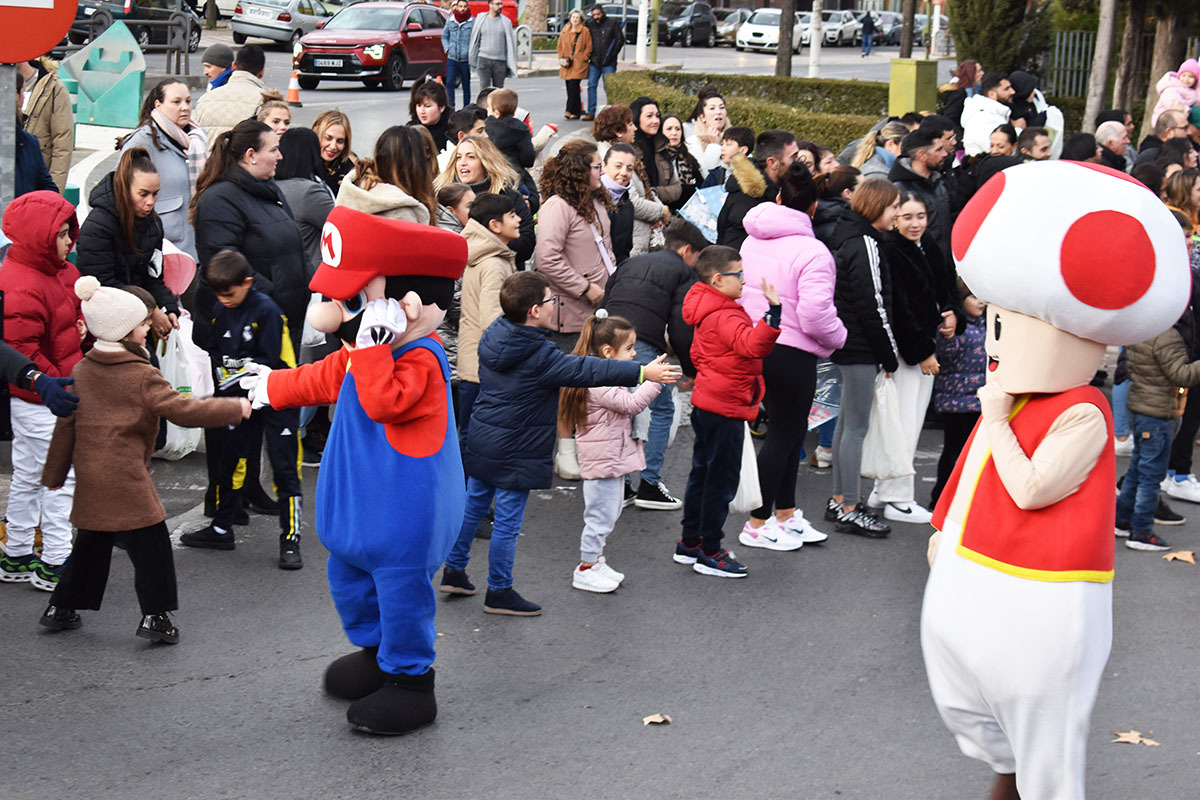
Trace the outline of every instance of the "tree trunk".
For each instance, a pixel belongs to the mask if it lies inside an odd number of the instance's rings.
[[[1156,87],[1157,79],[1167,72],[1176,69],[1183,60],[1186,48],[1187,21],[1183,12],[1177,9],[1165,9],[1157,18],[1154,47],[1150,72],[1151,78],[1147,92],[1145,112],[1140,134],[1139,141],[1152,132],[1151,118],[1153,110],[1159,98],[1159,92]]]
[[[796,5],[796,0],[782,0],[779,28],[778,45],[775,72],[776,76],[790,77],[792,73],[792,63]]]
[[[209,30],[215,30],[217,26],[219,16],[217,7],[216,0],[208,0],[205,7],[205,27]]]
[[[532,32],[539,33],[547,30],[548,0],[528,0],[525,7],[525,12],[520,22],[530,28]],[[560,13],[559,24],[560,29],[566,25],[566,13],[570,10],[564,3],[564,13]]]
[[[810,44],[808,78],[820,78],[820,66],[821,50],[823,43],[823,29],[822,25],[823,7],[823,0],[812,0],[812,10],[810,20]]]
[[[912,57],[916,6],[916,0],[903,0],[902,7],[903,22],[900,43],[899,57],[907,59]]]
[[[1086,98],[1083,123],[1082,128],[1084,132],[1093,133],[1096,127],[1095,119],[1100,110],[1108,78],[1114,37],[1117,0],[1100,0],[1099,9],[1099,21],[1096,42]]]
[[[1148,0],[1129,0],[1129,4],[1113,92],[1112,108],[1131,111],[1134,98],[1142,94],[1142,87],[1134,86],[1141,60],[1145,28],[1145,21],[1148,9]]]

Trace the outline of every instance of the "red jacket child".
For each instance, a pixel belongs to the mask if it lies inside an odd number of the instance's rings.
[[[68,223],[72,244],[79,233],[74,206],[54,191],[36,191],[17,198],[4,211],[2,229],[12,244],[0,270],[0,291],[4,292],[4,340],[33,361],[39,371],[53,377],[68,377],[81,356],[81,336],[76,323],[82,319],[80,303],[72,287],[81,274],[71,263],[58,259],[56,237],[64,222]],[[43,400],[33,391],[10,384],[11,395],[35,404]]]

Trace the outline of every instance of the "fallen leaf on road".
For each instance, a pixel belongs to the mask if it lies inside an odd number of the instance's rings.
[[[1195,564],[1195,551],[1190,551],[1182,550],[1167,553],[1162,556],[1163,560],[1174,561],[1183,561],[1191,564]]]
[[[1114,743],[1143,744],[1147,746],[1160,746],[1159,742],[1142,736],[1140,732],[1135,730],[1131,730],[1126,732],[1116,732],[1115,734],[1118,738],[1111,741]]]
[[[481,629],[477,628],[473,629],[473,632],[480,632]]]
[[[435,635],[438,637],[443,637],[445,634],[441,632],[439,632]]]
[[[671,717],[657,712],[656,714],[650,715],[643,718],[643,725],[646,726],[652,724],[670,724],[672,721]]]

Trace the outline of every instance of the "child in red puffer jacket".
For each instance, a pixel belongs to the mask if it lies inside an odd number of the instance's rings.
[[[748,571],[728,550],[721,548],[722,528],[738,487],[746,422],[754,420],[763,396],[762,360],[771,350],[780,333],[781,301],[774,287],[763,280],[762,291],[769,304],[761,325],[754,325],[738,301],[744,281],[739,251],[723,246],[709,246],[702,251],[695,266],[699,280],[685,295],[682,312],[684,321],[695,328],[690,354],[697,372],[692,398],[691,420],[695,438],[692,466],[685,493],[682,524],[683,531],[674,556],[675,563],[689,564],[700,574],[731,578],[744,578]]]

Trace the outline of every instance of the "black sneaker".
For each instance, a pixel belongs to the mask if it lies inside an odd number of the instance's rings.
[[[1181,525],[1185,523],[1186,518],[1182,516],[1169,507],[1164,500],[1160,497],[1157,508],[1154,515],[1154,522],[1163,525]]]
[[[681,500],[673,496],[661,481],[654,482],[642,480],[637,491],[634,503],[639,508],[651,510],[679,510],[683,504]]]
[[[511,587],[503,590],[487,590],[484,603],[484,613],[504,615],[523,616],[536,616],[542,613],[542,607],[526,600]]]
[[[82,624],[81,617],[72,609],[60,608],[50,604],[39,620],[39,624],[54,631],[71,630],[80,628]]]
[[[727,578],[745,578],[748,574],[748,568],[744,565],[737,561],[736,557],[730,551],[723,549],[710,556],[701,552],[697,560],[693,565],[693,570],[699,574]]]
[[[622,507],[627,508],[634,504],[634,502],[637,497],[637,492],[632,487],[629,482],[625,483],[624,482]]]
[[[675,563],[687,565],[694,565],[702,554],[700,546],[690,547],[679,541],[677,544],[673,558]]]
[[[1170,545],[1163,539],[1157,536],[1152,532],[1147,532],[1143,533],[1131,533],[1124,545],[1129,549],[1149,551],[1160,551],[1170,549]]]
[[[829,497],[826,508],[824,512],[824,519],[828,522],[837,522],[837,521],[842,509],[842,505],[832,497]]]
[[[211,524],[199,530],[183,534],[180,538],[180,542],[186,546],[206,549],[225,550],[235,550],[235,538],[233,532],[218,533]]]
[[[301,465],[307,467],[320,467],[323,451],[319,450],[311,450],[306,447],[302,458]]]
[[[30,575],[29,582],[32,586],[42,591],[53,592],[57,586],[65,563],[57,565],[50,565],[39,559],[35,561],[33,571]]]
[[[179,630],[172,622],[167,612],[156,614],[145,615],[142,620],[136,632],[137,637],[167,644],[176,644],[179,640]]]
[[[476,588],[469,580],[465,570],[460,570],[444,567],[442,579],[438,589],[441,592],[454,595],[471,596],[476,595]]]
[[[838,532],[858,535],[870,538],[885,538],[890,532],[890,526],[871,515],[856,507],[853,511],[839,513],[835,527]]]
[[[233,519],[233,524],[237,526],[247,526],[250,524],[250,520],[248,511],[244,507],[235,512]]]
[[[286,570],[297,570],[303,568],[303,563],[300,551],[300,540],[298,536],[294,537],[290,537],[281,533],[280,540],[279,568]]]

